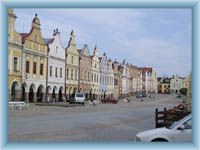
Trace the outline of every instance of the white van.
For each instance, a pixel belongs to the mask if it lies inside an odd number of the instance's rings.
[[[85,99],[85,95],[82,93],[76,93],[74,97],[70,99],[70,104],[74,103],[75,104],[80,104],[84,105]]]

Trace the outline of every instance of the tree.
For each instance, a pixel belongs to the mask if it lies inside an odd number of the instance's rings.
[[[181,94],[186,95],[187,93],[187,88],[181,88],[179,91]]]

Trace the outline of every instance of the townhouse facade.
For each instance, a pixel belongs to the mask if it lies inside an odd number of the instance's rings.
[[[65,50],[61,44],[61,40],[60,33],[58,30],[59,29],[55,29],[53,33],[53,34],[52,38],[46,39],[44,39],[48,47],[48,71],[47,80],[46,99],[48,101],[54,98],[54,101],[65,101],[64,89],[65,87]]]
[[[170,84],[171,78],[165,77],[158,77],[157,81],[158,79],[158,93],[166,94],[170,94],[171,90],[170,89]]]
[[[108,60],[105,52],[101,58],[100,56],[100,84],[101,94],[101,98],[106,98],[108,94],[108,70],[109,72],[108,64]]]
[[[171,92],[174,93],[178,93],[180,89],[185,87],[184,80],[186,79],[182,77],[180,77],[177,75],[173,75],[171,79],[170,84]]]
[[[22,51],[23,51],[22,60],[23,67],[22,68],[22,94],[25,101],[32,102],[45,102],[45,98],[46,82],[47,72],[46,67],[47,69],[47,62],[48,52],[47,46],[44,40],[43,39],[40,26],[40,20],[37,16],[37,14],[35,14],[35,16],[32,21],[32,26],[30,32],[26,33],[20,33],[22,37],[22,42],[23,46]]]
[[[78,78],[80,77],[79,74],[80,59],[78,50],[77,49],[75,41],[75,36],[73,30],[72,30],[70,34],[70,41],[69,39],[68,45],[66,49],[66,84],[66,98],[69,99],[74,96],[74,94],[80,90],[78,86],[79,84],[80,79]]]
[[[91,84],[90,97],[92,98],[94,97],[96,99],[100,99],[101,97],[101,93],[102,95],[101,91],[100,80],[101,82],[100,69],[100,60],[98,56],[98,51],[97,46],[95,46],[93,52],[93,53],[91,57]],[[96,75],[96,79],[95,77]]]
[[[86,97],[87,101],[91,96],[90,94],[91,86],[90,82],[91,78],[91,63],[90,52],[88,47],[86,43],[82,49],[79,49],[80,61],[80,84],[79,82],[80,86],[80,92],[84,93]]]
[[[22,76],[21,78],[22,72],[22,45],[21,40],[22,40],[21,36],[15,29],[15,21],[17,17],[16,16],[14,13],[13,9],[8,9],[8,57],[9,55],[8,62],[8,84],[9,90],[8,88],[9,94],[9,99],[13,101],[18,100],[16,101],[22,100],[22,99],[21,90],[22,92],[21,84]]]
[[[55,29],[51,38],[43,38],[41,31],[41,26],[39,18],[36,13],[32,21],[31,30],[27,33],[17,33],[15,29],[15,24],[16,16],[12,9],[8,9],[8,48],[9,60],[8,64],[9,82],[9,92],[10,100],[22,100],[28,102],[35,102],[64,101],[69,100],[77,92],[81,92],[85,93],[87,99],[100,99],[108,97],[122,98],[133,95],[136,92],[144,89],[151,92],[156,91],[154,87],[157,87],[157,83],[152,81],[156,76],[156,72],[150,69],[150,71],[143,71],[143,68],[140,68],[127,63],[125,61],[121,64],[116,61],[112,62],[104,53],[102,57],[98,57],[98,51],[96,45],[91,56],[88,46],[84,44],[83,48],[78,50],[76,46],[75,37],[73,30],[71,32],[67,47],[64,49],[61,43],[61,38],[59,30]]]
[[[108,80],[107,89],[107,93],[108,97],[113,97],[114,91],[114,73],[112,65],[112,62],[109,58],[108,63]]]
[[[121,93],[122,97],[128,97],[130,95],[131,89],[131,85],[130,81],[131,81],[130,71],[128,65],[129,64],[125,64],[125,59],[122,63],[122,67],[123,69],[122,74],[121,78],[122,76],[121,82],[122,80],[122,88],[121,92],[123,93]]]
[[[155,70],[151,67],[145,67],[141,68],[142,70],[142,90],[146,92],[147,93],[157,93],[158,89],[157,91],[157,83],[158,85],[157,80],[157,76]]]
[[[131,86],[132,84],[132,92],[135,93],[142,91],[142,71],[139,67],[131,65],[130,68],[131,84],[132,82]]]

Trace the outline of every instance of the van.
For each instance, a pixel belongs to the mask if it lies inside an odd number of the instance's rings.
[[[85,99],[85,95],[82,93],[75,93],[74,97],[70,99],[70,104],[73,104],[71,103],[76,104],[80,104],[84,105]]]

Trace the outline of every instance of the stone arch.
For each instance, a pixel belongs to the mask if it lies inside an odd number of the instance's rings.
[[[19,101],[20,99],[20,92],[21,94],[19,84],[17,81],[13,81],[11,85],[11,101]]]
[[[52,99],[56,99],[57,97],[57,93],[58,89],[55,85],[53,88],[52,95]]]
[[[61,102],[63,101],[64,97],[64,88],[61,86],[59,89],[58,97],[58,101]]]
[[[35,84],[31,84],[29,90],[29,102],[36,102],[36,88]]]
[[[44,87],[43,85],[39,85],[37,91],[37,102],[44,102],[45,98]]]
[[[28,87],[26,83],[23,83],[22,86],[22,101],[24,101],[28,102]]]

